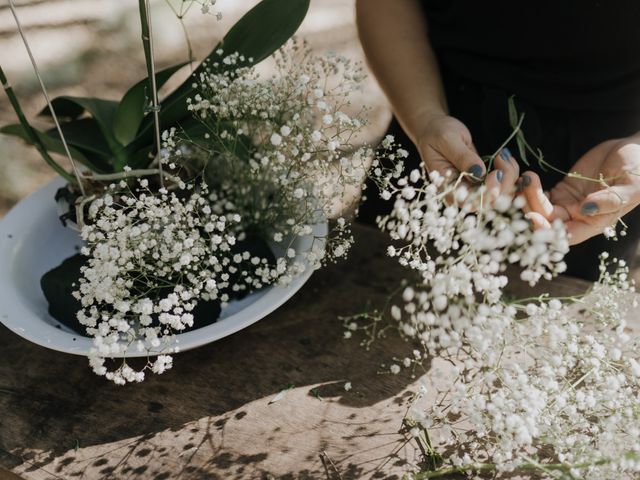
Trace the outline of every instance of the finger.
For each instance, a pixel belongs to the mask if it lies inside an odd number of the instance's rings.
[[[525,197],[526,203],[524,210],[526,212],[534,211],[542,215],[550,222],[557,219],[567,221],[572,217],[565,206],[554,204],[550,198],[550,194],[542,189],[540,178],[535,172],[527,171],[520,177],[516,183],[516,192]]]
[[[570,213],[565,206],[554,205],[554,209],[552,215],[547,219],[552,222],[558,218],[564,222],[568,221],[572,218]]]
[[[525,216],[531,223],[534,230],[543,229],[547,229],[551,228],[551,224],[544,216],[539,213],[535,212],[528,212]]]
[[[498,169],[492,171],[487,175],[485,183],[489,202],[493,203],[500,195],[502,190],[502,185],[504,181],[504,172]]]
[[[620,185],[611,187],[591,193],[581,202],[580,209],[580,215],[587,217],[592,217],[597,215],[613,213],[620,213],[624,211],[626,207],[632,203],[632,197],[637,187],[629,185]]]
[[[586,216],[582,214],[582,209],[581,204],[576,202],[572,204],[567,205],[566,209],[571,219],[592,226],[601,230],[605,227],[612,225],[622,216],[621,212],[617,212],[591,215],[592,216]]]
[[[517,160],[512,155],[509,149],[505,147],[500,152],[494,159],[495,168],[503,171],[504,175],[501,187],[501,194],[512,195],[515,188],[515,183],[519,177],[519,173],[520,169]]]
[[[474,180],[479,181],[486,175],[486,169],[482,160],[472,147],[466,144],[460,136],[452,132],[442,144],[438,152],[452,164],[461,172],[466,172]]]
[[[523,195],[524,195],[528,205],[532,211],[542,215],[545,219],[549,219],[553,213],[554,207],[544,193],[539,176],[534,172],[528,171],[522,174],[520,186]]]

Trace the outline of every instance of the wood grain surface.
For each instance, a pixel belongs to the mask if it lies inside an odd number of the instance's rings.
[[[0,326],[0,467],[25,479],[287,479],[322,479],[401,478],[408,464],[420,460],[415,446],[401,431],[401,420],[419,380],[404,372],[396,376],[382,373],[381,363],[406,355],[407,345],[394,335],[366,350],[353,340],[345,340],[338,316],[363,312],[369,304],[380,304],[403,276],[403,270],[385,255],[385,236],[364,226],[355,228],[356,244],[349,260],[315,273],[305,287],[281,309],[249,328],[207,346],[177,355],[173,370],[139,384],[119,388],[92,374],[85,358],[55,352],[29,343]],[[587,283],[561,278],[548,287],[564,294],[586,289]],[[516,291],[532,294],[528,286],[517,286]],[[277,393],[289,387],[285,395],[274,403]],[[344,391],[345,381],[352,382],[352,391]]]

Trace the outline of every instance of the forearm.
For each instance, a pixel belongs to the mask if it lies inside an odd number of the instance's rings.
[[[414,143],[420,138],[429,119],[436,115],[446,114],[447,110],[444,92],[436,59],[427,38],[427,26],[418,0],[356,0],[356,17],[359,35],[369,65],[389,100],[395,114],[403,128]]]

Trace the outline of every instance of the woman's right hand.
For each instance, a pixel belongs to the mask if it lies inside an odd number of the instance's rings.
[[[450,176],[456,179],[459,172],[465,172],[470,175],[469,179],[478,184],[484,180],[488,190],[496,196],[500,194],[507,195],[513,195],[516,182],[519,176],[519,165],[508,149],[504,148],[496,157],[493,163],[494,169],[487,175],[484,163],[478,154],[473,144],[471,135],[467,127],[461,122],[455,118],[442,113],[429,116],[422,124],[422,133],[416,137],[416,143],[422,159],[428,172],[435,170],[443,176]]]

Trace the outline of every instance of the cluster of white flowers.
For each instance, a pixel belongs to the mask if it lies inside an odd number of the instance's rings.
[[[389,246],[388,255],[398,258],[401,264],[415,270],[419,276],[419,291],[409,287],[403,293],[405,307],[392,306],[391,313],[407,336],[419,338],[431,352],[469,342],[484,350],[490,345],[486,335],[500,336],[505,326],[504,319],[513,317],[516,313],[515,309],[505,307],[501,301],[503,287],[507,284],[505,269],[507,264],[516,264],[522,267],[521,278],[534,285],[541,277],[549,278],[565,269],[563,258],[568,249],[568,242],[561,222],[555,223],[553,229],[532,232],[521,210],[521,197],[513,201],[501,196],[487,209],[484,188],[469,191],[460,181],[463,177],[448,185],[437,172],[432,172],[427,183],[423,183],[424,172],[416,170],[407,177],[399,175],[386,183],[383,191],[396,197],[392,214],[379,219],[380,227],[389,232],[392,239],[402,242],[403,246]]]
[[[370,334],[383,330],[378,322],[388,320],[419,349],[388,367],[393,375],[428,358],[442,366],[444,374],[428,373],[423,378],[425,392],[430,392],[427,406],[417,400],[410,413],[410,424],[429,432],[430,446],[447,452],[444,464],[415,478],[431,478],[457,472],[469,472],[480,478],[490,470],[493,478],[511,478],[514,472],[535,471],[536,478],[595,478],[606,480],[639,478],[640,472],[640,366],[638,332],[630,331],[625,318],[638,306],[625,262],[613,261],[614,272],[607,271],[605,254],[601,262],[601,279],[584,295],[560,299],[544,295],[528,299],[508,299],[504,292],[508,281],[505,271],[509,263],[518,267],[522,279],[531,285],[564,271],[563,257],[569,246],[561,223],[548,230],[533,231],[523,216],[521,199],[489,199],[482,186],[472,191],[465,186],[464,174],[454,180],[417,170],[404,177],[399,166],[391,170],[373,166],[384,197],[395,199],[393,213],[378,220],[394,241],[388,253],[413,272],[415,280],[402,286],[391,299],[387,311],[345,318],[346,338],[359,328]]]
[[[504,326],[499,335],[477,332],[484,338],[479,349],[477,341],[463,342],[464,355],[451,348],[440,353],[441,358],[453,362],[447,386],[438,378],[427,376],[425,386],[437,395],[426,408],[416,405],[411,415],[413,419],[432,432],[434,441],[454,451],[447,459],[454,467],[470,471],[495,470],[497,478],[509,478],[513,470],[536,470],[537,478],[596,478],[606,480],[639,478],[640,469],[640,373],[638,332],[628,329],[626,317],[637,308],[636,296],[623,262],[613,262],[616,269],[613,274],[606,272],[603,260],[602,277],[590,291],[569,301],[545,298],[532,302],[514,302],[508,307],[521,311],[516,318],[504,316]]]
[[[187,100],[187,107],[202,126],[202,133],[190,134],[175,128],[163,132],[160,158],[169,191],[140,179],[133,187],[123,180],[91,203],[82,236],[86,243],[82,253],[88,257],[76,294],[83,307],[77,318],[94,339],[95,351],[90,361],[94,371],[118,383],[143,380],[146,369],[159,374],[171,367],[171,345],[175,345],[175,335],[193,326],[194,310],[201,301],[227,302],[237,292],[248,292],[275,283],[286,284],[306,270],[345,257],[353,241],[349,222],[341,214],[365,178],[367,160],[380,155],[406,156],[406,152],[389,147],[376,152],[370,147],[355,145],[357,135],[365,124],[362,111],[352,117],[346,113],[350,95],[363,79],[361,68],[340,55],[312,56],[308,48],[293,41],[274,56],[278,74],[265,79],[238,54],[225,55],[222,51],[194,80],[195,96]],[[114,371],[108,371],[104,359],[122,354],[129,347],[160,356],[137,371],[125,363]],[[270,248],[272,256],[244,251],[256,238],[263,251]],[[323,231],[326,220],[331,219],[327,234]]]
[[[199,93],[188,100],[188,107],[205,127],[205,137],[193,142],[178,131],[168,132],[164,145],[168,158],[189,154],[203,157],[207,180],[212,190],[213,202],[221,208],[219,215],[229,208],[241,215],[243,229],[271,239],[291,258],[304,254],[303,262],[290,263],[280,278],[286,282],[305,269],[305,263],[315,269],[327,262],[345,257],[353,241],[348,221],[339,215],[364,180],[366,161],[374,155],[372,148],[353,145],[365,122],[361,113],[351,117],[345,112],[351,94],[359,85],[363,77],[361,69],[346,58],[337,55],[315,56],[305,47],[293,41],[274,55],[277,74],[263,79],[256,69],[242,66],[246,59],[240,55],[218,51],[219,61],[211,62],[193,85]],[[314,247],[305,252],[295,251],[294,238],[312,234],[315,225],[329,218],[333,218],[328,235],[316,239]]]
[[[194,318],[193,311],[199,301],[217,301],[224,305],[232,291],[260,288],[270,282],[271,268],[265,258],[250,258],[250,253],[233,251],[236,239],[229,226],[241,221],[238,214],[216,215],[209,204],[207,187],[203,185],[183,184],[172,191],[161,188],[156,192],[150,191],[147,180],[141,179],[133,189],[125,182],[110,186],[106,193],[93,201],[89,208],[89,223],[82,228],[81,236],[85,243],[81,253],[88,257],[87,265],[82,268],[78,289],[74,294],[83,307],[76,317],[94,339],[95,349],[90,361],[95,372],[119,384],[143,380],[146,368],[160,374],[171,366],[171,357],[162,354],[138,371],[124,363],[116,371],[107,371],[104,359],[124,353],[131,347],[143,352],[162,352],[173,340],[175,334],[193,326]]]

